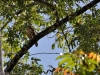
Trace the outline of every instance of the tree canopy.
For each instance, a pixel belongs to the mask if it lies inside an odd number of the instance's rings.
[[[57,56],[56,60],[62,59],[58,64],[58,68],[53,68],[54,70],[50,71],[55,75],[65,75],[70,72],[70,75],[92,75],[99,74],[100,72],[100,64],[99,66],[100,60],[100,54],[99,56],[100,50],[100,24],[100,8],[99,10],[100,3],[99,5],[100,0],[92,0],[94,1],[88,0],[7,0],[9,1],[4,0],[0,0],[0,29],[2,37],[2,46],[3,58],[10,58],[8,59],[10,60],[5,62],[5,72],[9,72],[12,75],[17,72],[22,71],[27,71],[27,74],[31,73],[35,75],[38,75],[44,72],[43,70],[43,66],[37,62],[41,60],[37,58],[32,58],[32,64],[27,64],[26,65],[25,60],[28,60],[28,56],[30,55],[30,52],[28,51],[37,41],[41,39],[45,36],[51,33],[52,34],[56,34],[52,37],[55,37],[55,42],[51,45],[52,49],[55,49],[55,47],[60,48],[65,52],[62,56]],[[29,25],[33,27],[33,32],[37,34],[32,34],[32,39],[28,38],[27,34],[26,33],[26,29]],[[20,75],[25,75],[25,73],[24,73]],[[24,60],[25,61],[23,63],[22,60]]]

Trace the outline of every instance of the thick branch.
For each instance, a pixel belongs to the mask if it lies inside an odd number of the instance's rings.
[[[5,69],[5,72],[11,72],[14,67],[20,58],[26,53],[27,53],[28,49],[32,47],[35,43],[46,35],[55,30],[59,27],[61,26],[68,21],[73,19],[77,16],[83,13],[87,10],[92,7],[99,2],[100,2],[100,0],[95,0],[91,2],[79,10],[72,14],[68,16],[67,16],[63,19],[62,20],[57,22],[58,23],[54,23],[54,24],[43,31],[39,33],[31,40],[21,48],[21,49],[14,57],[9,63]]]

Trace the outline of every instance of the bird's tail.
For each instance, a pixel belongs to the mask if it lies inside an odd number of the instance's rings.
[[[37,41],[35,44],[36,48],[38,45]]]

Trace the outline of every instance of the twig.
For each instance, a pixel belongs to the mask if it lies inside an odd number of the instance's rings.
[[[61,29],[63,36],[64,34],[64,36],[66,43],[67,47],[68,45],[69,52],[71,52],[71,50],[67,40],[67,38],[63,30],[64,30],[61,26],[60,28]]]

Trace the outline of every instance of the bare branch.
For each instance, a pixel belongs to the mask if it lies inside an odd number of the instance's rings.
[[[100,0],[94,0],[79,10],[72,14],[68,16],[67,16],[60,21],[59,21],[56,23],[55,23],[51,26],[39,33],[31,40],[29,40],[29,42],[22,47],[21,50],[20,49],[18,53],[16,53],[16,54],[12,60],[10,61],[5,69],[5,72],[11,72],[14,67],[17,63],[20,58],[26,53],[27,53],[28,49],[32,47],[35,43],[46,35],[57,29],[57,28],[61,26],[68,21],[73,19],[83,13],[87,10],[92,7],[99,2],[100,2]]]

